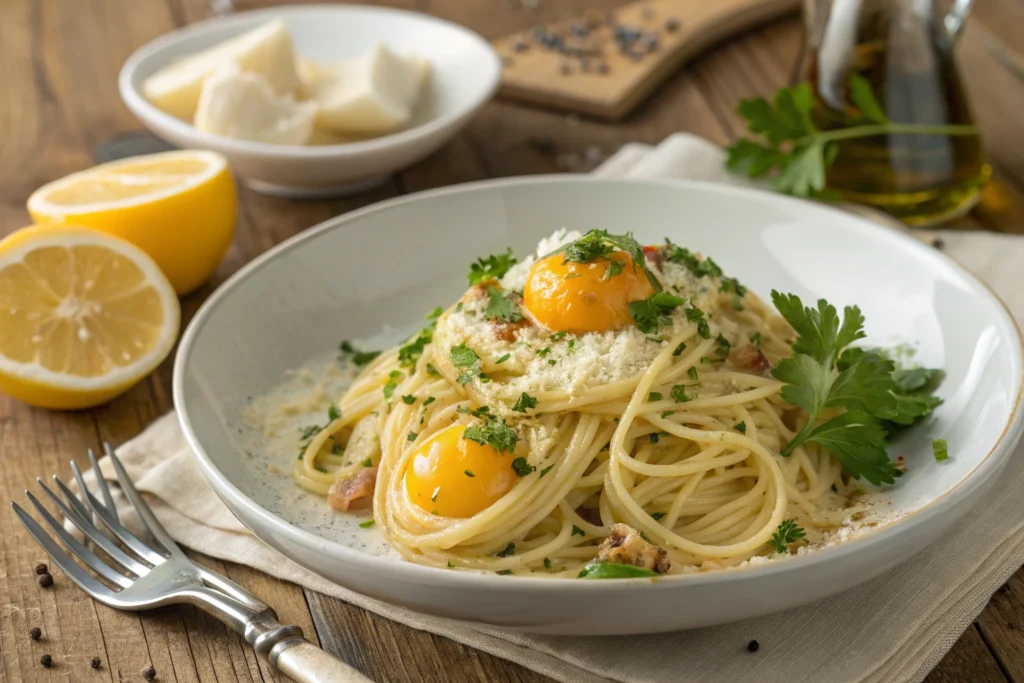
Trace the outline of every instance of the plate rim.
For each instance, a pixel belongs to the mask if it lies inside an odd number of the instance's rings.
[[[317,547],[319,552],[367,570],[391,574],[421,586],[457,588],[472,584],[475,588],[517,593],[522,591],[570,593],[613,590],[617,587],[631,587],[635,590],[676,590],[689,586],[744,582],[842,560],[849,554],[884,543],[913,530],[984,486],[1004,467],[1024,428],[1024,336],[1005,303],[990,287],[951,258],[911,236],[837,208],[760,189],[732,186],[717,182],[677,179],[603,178],[585,174],[551,174],[481,180],[422,191],[379,202],[325,220],[272,247],[236,271],[210,295],[188,325],[176,351],[172,381],[172,392],[177,418],[191,452],[210,485],[229,507],[239,506],[300,548]],[[258,504],[220,472],[201,445],[184,410],[185,367],[196,336],[224,299],[244,281],[282,254],[319,235],[375,213],[424,199],[489,189],[547,183],[623,184],[664,186],[744,196],[753,195],[754,199],[837,214],[860,230],[904,242],[913,251],[954,272],[995,303],[998,316],[1017,334],[1008,336],[1020,364],[1017,393],[1008,419],[994,445],[975,467],[953,487],[923,507],[910,512],[895,521],[870,530],[839,544],[817,549],[813,553],[744,567],[647,578],[620,579],[612,582],[567,580],[563,578],[519,575],[498,576],[482,572],[454,572],[394,558],[371,555],[302,529]],[[301,564],[296,558],[282,551],[284,555]]]
[[[466,27],[447,20],[411,10],[385,6],[359,5],[295,4],[242,11],[189,24],[160,35],[135,49],[125,61],[118,74],[118,91],[125,106],[144,123],[150,121],[173,130],[175,134],[231,154],[257,154],[265,157],[320,160],[343,156],[376,153],[428,139],[455,125],[476,111],[492,98],[500,85],[502,68],[500,58],[494,47],[478,33]],[[265,15],[269,18],[308,13],[316,13],[404,15],[412,20],[437,24],[464,35],[476,43],[492,68],[488,84],[456,111],[427,121],[419,125],[370,139],[330,145],[285,145],[239,140],[201,131],[191,124],[161,110],[149,102],[134,82],[136,72],[142,63],[182,41],[222,27],[237,24]]]

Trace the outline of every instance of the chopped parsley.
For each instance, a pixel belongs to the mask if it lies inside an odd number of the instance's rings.
[[[572,528],[571,536],[580,535],[580,536],[584,536],[586,535],[584,531],[575,525],[573,525]]]
[[[410,442],[415,441],[415,440],[418,436],[418,434],[414,432],[409,432],[407,436],[407,440]]]
[[[652,518],[657,521],[663,518],[666,514],[665,512],[654,512],[650,514]]]
[[[550,570],[552,567],[552,563],[550,559],[551,558],[544,558],[543,562],[544,568]]]
[[[660,432],[654,432],[649,435],[650,443],[652,444],[656,444],[660,442],[661,435]]]
[[[525,392],[523,392],[518,400],[512,408],[513,411],[523,412],[527,412],[527,410],[535,408],[538,402],[537,398],[531,396]]]
[[[427,373],[433,376],[440,376],[441,374],[436,368],[433,364],[429,363],[426,366]]]
[[[422,405],[424,407],[425,407],[431,404],[436,401],[436,398],[432,396],[428,396],[424,401]]]
[[[698,277],[712,276],[717,277],[722,275],[722,269],[710,258],[701,259],[689,250],[678,246],[666,239],[666,244],[663,249],[666,257],[671,262],[685,266],[689,270]]]
[[[699,374],[697,369],[695,366],[691,366],[688,370],[688,376],[691,380],[695,381],[699,381]]]
[[[937,439],[932,441],[933,456],[938,463],[946,460],[949,458],[948,451],[948,447],[946,439]]]
[[[481,419],[488,419],[492,417],[489,407],[485,405],[477,409],[472,409],[467,406],[460,406],[456,408],[456,413],[468,414]]]
[[[602,259],[616,263],[608,257],[617,250],[625,251],[631,256],[633,269],[639,267],[643,270],[655,292],[661,292],[663,288],[661,284],[647,267],[642,247],[634,238],[631,233],[620,235],[611,234],[604,230],[590,230],[580,238],[556,250],[547,256],[561,253],[565,255],[563,263],[575,262],[584,263]],[[624,267],[621,263],[617,271],[613,271],[614,266],[610,265],[606,277],[610,278],[621,272]]]
[[[464,385],[470,381],[474,375],[482,375],[481,370],[481,360],[479,355],[472,349],[462,343],[457,346],[452,347],[450,351],[450,358],[454,367],[468,369],[458,376],[457,381],[460,385]]]
[[[804,538],[805,536],[805,530],[796,524],[792,519],[782,521],[768,543],[774,552],[780,554],[785,554],[789,552],[789,545]]]
[[[734,426],[735,430],[745,435],[747,429],[745,421],[741,421]]]
[[[664,419],[669,417],[675,413],[675,411],[670,410],[666,410],[661,413],[661,417]]]
[[[388,381],[383,388],[383,393],[385,400],[390,401],[399,382],[401,382],[404,378],[404,374],[397,370],[392,370],[388,376]]]
[[[362,467],[371,467],[373,464],[372,457],[366,457],[361,463]]]
[[[684,299],[666,292],[657,292],[646,299],[629,303],[629,311],[638,328],[646,335],[656,335],[662,325],[670,325],[672,321],[668,314],[685,303]]]
[[[763,341],[761,333],[753,333],[749,335],[749,340],[757,349],[761,349]]]
[[[509,297],[506,293],[499,288],[489,284],[486,289],[489,296],[489,302],[484,313],[485,317],[490,320],[511,323],[515,323],[520,321],[524,318],[518,307]]]
[[[483,424],[470,426],[463,432],[463,438],[484,445],[489,445],[499,452],[512,452],[518,440],[516,432],[506,424],[504,418],[493,416],[488,416]]]
[[[328,419],[330,423],[341,418],[341,411],[336,405],[332,403],[328,409]]]
[[[544,468],[540,471],[539,478],[541,478],[547,474],[554,466],[555,465],[549,465],[548,467]]]
[[[372,519],[368,519],[358,524],[359,527],[364,529],[372,527],[374,524],[374,520]]]
[[[501,364],[507,361],[511,358],[511,354],[507,353],[499,357],[495,362],[495,364]]]
[[[550,347],[545,347],[537,351],[537,355],[542,358],[547,356],[550,352],[551,351]]]
[[[610,562],[594,561],[584,566],[577,576],[578,579],[613,579],[655,577],[656,573],[641,567]]]
[[[416,397],[412,395],[402,395],[401,400],[407,405],[411,405],[416,402]]]
[[[317,466],[313,468],[319,472],[327,474],[328,472],[329,471],[325,468],[321,466]]]
[[[676,348],[673,352],[673,357],[678,357],[686,350],[687,346],[685,342],[681,342]]]
[[[744,297],[747,291],[746,287],[741,284],[737,279],[727,277],[722,279],[719,289],[720,292],[727,293],[733,293],[740,298]],[[742,310],[741,306],[738,310]]]
[[[497,575],[510,575],[513,573],[511,569],[505,569],[496,572]]]
[[[496,556],[501,557],[506,557],[515,555],[515,544],[510,541],[504,549],[496,553]]]
[[[432,342],[434,329],[436,328],[437,319],[443,311],[441,307],[437,307],[425,316],[429,324],[399,348],[398,360],[401,367],[414,367],[422,355],[426,346]],[[428,365],[428,370],[433,374],[439,374],[432,365]]]
[[[692,305],[685,310],[687,321],[696,323],[699,336],[705,339],[710,339],[710,328],[703,310]]]
[[[300,438],[303,441],[309,440],[318,434],[323,428],[318,425],[311,425],[302,429],[301,433]]]
[[[679,384],[681,385],[674,385],[671,390],[671,397],[677,402],[688,402],[696,396],[686,395],[686,385]]]
[[[512,249],[508,248],[505,253],[494,255],[479,259],[471,265],[467,278],[470,285],[474,285],[484,281],[502,278],[517,261],[513,254]]]
[[[467,469],[465,471],[464,469],[464,474],[468,477],[472,478],[476,476],[475,475],[471,470]]]
[[[663,395],[658,392],[650,392],[648,400],[651,402],[659,401],[663,399]]]
[[[529,464],[528,463],[525,457],[517,457],[512,462],[512,468],[518,477],[524,477],[535,471],[536,467]]]
[[[567,355],[572,353],[574,349],[576,341],[575,339],[570,339],[567,344],[566,353]]]
[[[622,273],[624,269],[622,262],[613,259],[609,261],[609,265],[602,279],[608,280]]]
[[[551,340],[559,340],[567,336],[567,331],[560,331],[550,335],[549,338]]]
[[[731,347],[730,342],[720,333],[715,340],[717,345],[716,352],[721,357],[728,357]]]
[[[447,564],[447,568],[455,568],[455,564],[450,561],[448,561]]]
[[[359,351],[354,348],[349,341],[341,341],[340,348],[341,352],[346,355],[353,364],[360,367],[368,364],[378,357],[382,351]]]

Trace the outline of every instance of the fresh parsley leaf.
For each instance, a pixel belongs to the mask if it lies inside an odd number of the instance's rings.
[[[886,123],[888,119],[876,97],[868,80],[856,72],[849,75],[849,96],[851,101],[860,111],[866,119],[874,123]]]
[[[761,333],[754,333],[749,335],[749,339],[750,343],[758,349],[762,349],[761,348],[763,341]]]
[[[512,266],[518,261],[509,247],[505,253],[494,255],[479,259],[471,265],[468,277],[469,284],[474,285],[492,279],[499,279],[505,275]]]
[[[423,329],[399,348],[399,353],[398,358],[400,366],[409,368],[414,367],[423,353],[426,346],[432,342],[434,327],[432,325]]]
[[[518,440],[516,432],[508,426],[503,418],[494,416],[488,416],[484,424],[467,427],[463,435],[464,439],[474,441],[482,445],[489,445],[499,452],[512,452]]]
[[[544,558],[543,562],[544,568],[550,570],[552,566],[552,561],[548,558]]]
[[[920,368],[914,368],[910,369],[898,368],[893,373],[893,379],[900,391],[904,393],[909,393],[924,390],[932,384],[937,379],[941,376],[942,372],[938,369]]]
[[[305,441],[310,439],[315,436],[321,431],[322,431],[322,427],[318,425],[310,425],[301,429],[300,440]]]
[[[535,471],[536,467],[529,464],[525,457],[517,457],[512,462],[512,468],[518,477],[524,477]]]
[[[938,462],[946,461],[949,458],[948,447],[946,439],[937,439],[932,441],[932,446],[934,459]]]
[[[710,339],[710,329],[709,324],[706,319],[704,311],[698,307],[690,305],[685,311],[686,317],[689,322],[693,322],[697,324],[698,333],[701,338]]]
[[[665,512],[654,512],[650,514],[652,518],[657,521],[663,518],[666,514]]]
[[[337,405],[331,403],[328,409],[328,421],[331,422],[341,418],[341,412]]]
[[[663,395],[659,392],[650,392],[649,394],[648,401],[652,402],[659,401],[663,399]]]
[[[360,463],[364,467],[371,467],[373,464],[372,457],[367,457]]]
[[[667,315],[685,303],[684,299],[666,292],[657,292],[646,299],[629,303],[629,311],[637,326],[646,335],[657,335],[661,325],[671,325],[671,318]]]
[[[745,422],[741,421],[734,426],[735,430],[745,435],[747,428]]]
[[[523,412],[527,412],[527,410],[535,408],[538,402],[537,398],[531,396],[525,392],[523,392],[518,400],[512,408],[513,411]]]
[[[843,348],[864,337],[863,329],[864,319],[858,307],[852,306],[845,307],[841,328],[838,315],[835,308],[822,298],[817,303],[817,309],[805,308],[799,298],[793,294],[785,295],[772,290],[772,303],[800,336],[793,346],[793,352],[800,354],[805,354],[818,361],[835,360]]]
[[[436,398],[432,396],[428,396],[424,401],[422,405],[424,407],[425,407],[431,404],[436,401]]]
[[[390,401],[399,383],[404,380],[404,374],[396,370],[394,370],[389,373],[387,382],[383,388],[383,393],[386,401]]]
[[[567,331],[559,331],[552,334],[548,337],[551,340],[559,340],[567,336]]]
[[[584,531],[575,525],[572,526],[571,536],[580,535],[580,536],[584,536],[586,535]]]
[[[468,477],[473,478],[476,476],[475,475],[471,470],[467,469],[465,471],[464,469],[464,474]]]
[[[666,258],[671,262],[685,266],[692,273],[698,277],[712,276],[719,277],[723,274],[721,268],[709,257],[702,259],[687,249],[676,245],[666,238],[663,250]]]
[[[647,266],[642,247],[634,238],[631,233],[620,235],[611,234],[604,230],[591,230],[575,241],[561,247],[547,256],[560,253],[565,253],[564,263],[573,262],[585,263],[599,259],[605,259],[617,249],[627,252],[631,256],[633,268],[642,268],[655,292],[661,292],[663,288],[661,284]],[[617,273],[612,273],[609,277]]]
[[[468,369],[460,374],[457,379],[457,383],[463,385],[472,380],[472,377],[481,373],[481,360],[479,355],[472,349],[466,346],[464,342],[450,348],[450,358],[454,367]]]
[[[510,541],[504,549],[496,553],[496,556],[501,557],[506,557],[515,555],[515,544]]]
[[[412,395],[402,395],[401,400],[407,405],[411,405],[416,402],[416,397]]]
[[[691,366],[688,370],[688,376],[691,380],[695,381],[699,381],[699,374],[698,370],[695,366]]]
[[[511,356],[508,352],[500,357],[495,361],[495,364],[501,364],[505,362],[510,359]]]
[[[544,468],[540,471],[539,478],[541,478],[547,474],[554,466],[555,465],[549,465],[548,467]]]
[[[489,298],[489,302],[485,310],[484,315],[487,319],[510,323],[514,323],[522,320],[523,316],[520,311],[518,306],[509,298],[507,294],[497,287],[488,284],[487,291]]]
[[[347,354],[352,363],[360,367],[368,364],[380,355],[382,351],[358,351],[347,341],[342,341],[340,345],[340,350],[345,354]]]
[[[433,364],[429,363],[426,366],[427,373],[433,376],[440,376],[441,374],[436,368]]]
[[[584,566],[577,576],[578,579],[618,579],[651,577],[658,576],[655,572],[637,566],[607,562],[591,562]]]
[[[407,436],[407,440],[410,442],[415,441],[415,440],[418,436],[418,434],[410,431]]]
[[[612,259],[610,259],[608,268],[604,274],[603,279],[608,280],[622,273],[624,269],[622,262]]]
[[[716,339],[716,353],[721,357],[727,357],[731,348],[730,342],[721,334],[719,334]]]
[[[773,551],[779,554],[787,554],[789,551],[789,545],[804,538],[805,534],[804,529],[796,524],[793,520],[789,519],[780,523],[769,542],[769,545]]]
[[[687,346],[685,342],[681,342],[674,350],[672,354],[675,358],[679,356],[686,350]]]
[[[892,462],[885,450],[887,443],[887,433],[883,426],[875,419],[862,413],[848,411],[822,424],[811,431],[806,440],[816,442],[836,456],[845,470],[858,479],[863,478],[875,485],[892,484],[902,473]]]
[[[736,278],[727,277],[722,279],[719,288],[719,292],[730,293],[734,293],[739,297],[743,297],[746,295],[747,291],[746,287],[739,282]],[[734,301],[733,304],[735,309],[738,302]],[[736,310],[743,310],[741,306]]]
[[[513,573],[511,569],[504,569],[496,572],[497,575],[510,575]]]
[[[681,384],[672,386],[671,395],[676,402],[687,402],[693,399],[695,397],[686,395],[686,386]]]

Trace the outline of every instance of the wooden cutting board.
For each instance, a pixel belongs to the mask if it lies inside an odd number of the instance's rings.
[[[644,0],[619,7],[614,13],[592,12],[571,20],[539,27],[494,41],[505,64],[500,95],[546,106],[578,112],[613,121],[623,118],[683,63],[714,43],[798,8],[802,0]]]

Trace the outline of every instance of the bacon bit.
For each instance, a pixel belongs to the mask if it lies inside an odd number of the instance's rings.
[[[729,363],[736,369],[767,377],[772,369],[771,363],[763,353],[753,345],[745,345],[745,346],[733,348],[730,353],[728,359]]]
[[[660,269],[664,260],[664,254],[660,247],[647,245],[648,246],[643,246],[643,251],[646,261]]]
[[[514,343],[517,339],[517,332],[533,325],[526,317],[514,323],[510,323],[496,320],[489,322],[495,337],[507,343]]]
[[[618,523],[611,527],[609,536],[600,544],[599,549],[598,559],[602,561],[630,565],[644,568],[659,574],[664,574],[670,569],[671,563],[665,549],[645,541],[636,530],[626,524]]]
[[[371,498],[374,490],[377,472],[377,467],[368,467],[359,471],[356,475],[336,480],[329,489],[328,496],[328,502],[333,509],[343,512],[353,509],[361,509],[367,507],[371,502]]]

